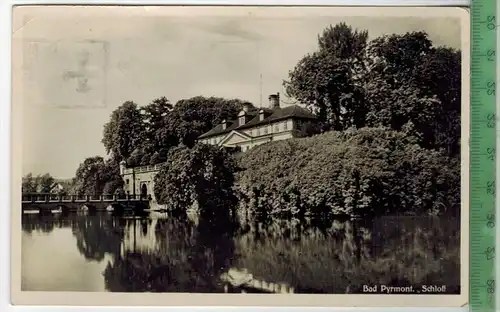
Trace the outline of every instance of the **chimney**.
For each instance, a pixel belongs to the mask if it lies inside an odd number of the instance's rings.
[[[225,120],[223,120],[221,124],[222,124],[222,129],[225,130],[227,129],[227,121]]]
[[[280,106],[279,92],[275,94],[271,94],[269,97],[269,105],[271,109],[279,108]]]

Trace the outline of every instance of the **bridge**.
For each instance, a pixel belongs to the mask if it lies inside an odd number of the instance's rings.
[[[21,202],[23,213],[60,213],[83,210],[88,211],[119,211],[130,210],[134,211],[141,210],[145,210],[149,208],[150,196],[138,195],[125,195],[121,196],[113,195],[68,195],[46,194],[40,194],[23,194]]]

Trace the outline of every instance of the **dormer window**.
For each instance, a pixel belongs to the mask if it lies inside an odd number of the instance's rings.
[[[226,130],[227,128],[227,121],[225,120],[223,120],[221,124],[222,126],[222,130]]]
[[[264,120],[265,116],[264,114],[264,110],[260,109],[262,110],[259,110],[259,121],[260,121]]]
[[[241,126],[245,124],[246,122],[246,118],[247,116],[246,111],[242,110],[238,115],[238,120],[239,126]]]

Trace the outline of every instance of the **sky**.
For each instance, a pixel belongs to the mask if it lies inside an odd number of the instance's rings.
[[[434,44],[460,48],[460,19],[438,17],[430,15],[398,16],[354,16],[323,8],[303,14],[291,14],[263,9],[259,11],[206,11],[202,14],[171,13],[168,9],[96,8],[91,9],[83,8],[74,9],[54,7],[43,9],[14,12],[13,35],[13,47],[18,49],[13,58],[13,85],[19,92],[13,92],[13,105],[20,105],[21,111],[22,169],[23,173],[43,174],[47,172],[58,178],[72,178],[78,166],[85,158],[106,154],[101,142],[103,126],[109,119],[111,112],[127,100],[145,106],[155,98],[166,96],[172,103],[198,95],[238,98],[260,105],[267,106],[267,95],[278,92],[284,93],[282,83],[296,64],[304,55],[317,50],[317,36],[327,25],[345,22],[354,28],[368,31],[370,39],[387,34],[426,31]],[[291,100],[282,97],[285,106]]]

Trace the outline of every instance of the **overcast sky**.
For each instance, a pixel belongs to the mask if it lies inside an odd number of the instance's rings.
[[[22,122],[23,174],[30,172],[36,174],[48,172],[56,177],[66,178],[74,176],[77,166],[87,157],[106,154],[101,142],[103,125],[109,118],[111,112],[125,101],[131,100],[144,106],[157,97],[166,96],[174,103],[181,99],[201,95],[245,99],[259,106],[261,74],[264,106],[270,93],[282,92],[282,82],[300,58],[317,48],[317,35],[328,25],[345,22],[355,28],[368,30],[370,39],[385,34],[425,30],[435,44],[460,48],[460,19],[438,17],[351,17],[335,14],[319,16],[313,14],[295,15],[250,14],[233,17],[227,14],[212,16],[168,16],[160,14],[149,14],[147,10],[115,9],[99,15],[84,9],[70,11],[54,9],[27,13],[14,21],[14,44],[22,44],[22,60],[14,63],[14,73],[24,73],[16,77],[23,85],[23,98],[14,96],[13,104],[23,106]],[[136,12],[132,14],[118,14],[119,11]]]

